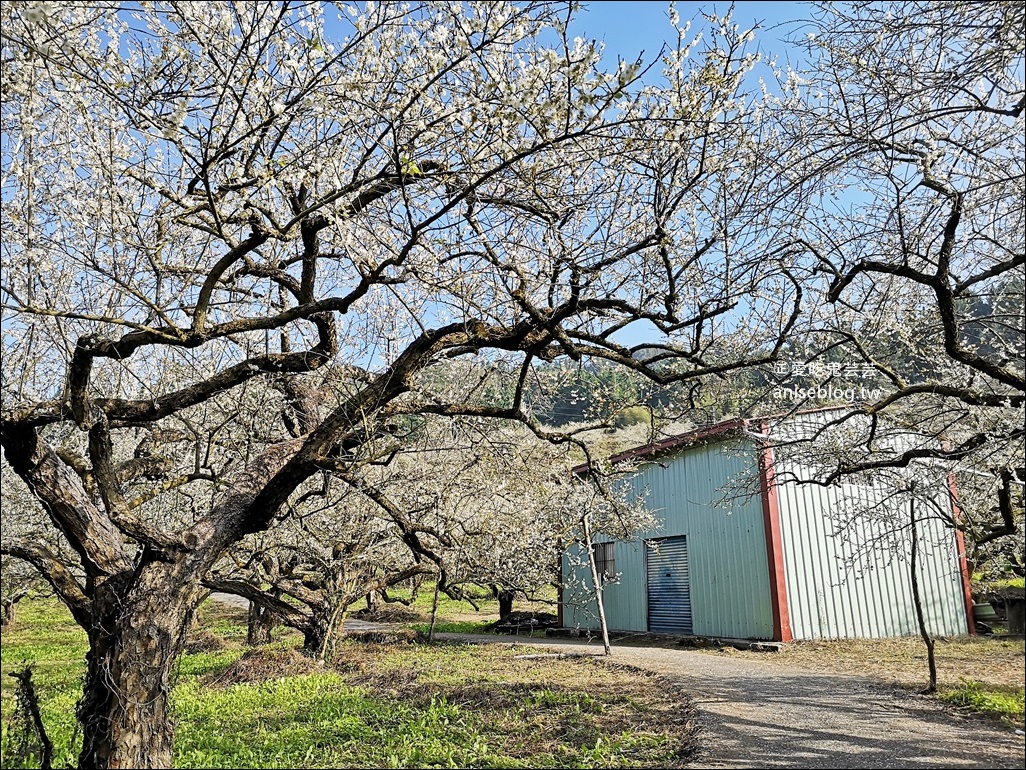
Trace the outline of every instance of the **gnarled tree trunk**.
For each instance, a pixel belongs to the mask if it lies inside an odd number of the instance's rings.
[[[280,623],[277,615],[272,609],[265,607],[254,601],[250,601],[247,621],[247,645],[256,646],[270,643],[272,630]]]
[[[512,613],[515,596],[513,592],[498,586],[493,586],[493,591],[498,601],[498,611],[500,620],[504,620]]]
[[[21,594],[10,598],[4,599],[2,603],[2,615],[0,615],[0,626],[10,629],[15,625],[17,618],[17,604],[25,594]]]
[[[331,612],[325,607],[312,608],[312,612],[308,622],[303,628],[304,640],[302,650],[305,654],[315,657],[319,657],[325,648],[331,631]]]
[[[192,576],[184,559],[177,563],[143,561],[135,571],[115,575],[97,586],[92,604],[94,621],[89,631],[90,647],[84,693],[77,710],[83,733],[83,744],[79,760],[80,768],[171,768],[174,728],[169,712],[170,674],[179,657],[195,610],[204,592]]]
[[[366,596],[366,607],[369,612],[373,613],[380,607],[380,597],[377,590],[370,590]]]

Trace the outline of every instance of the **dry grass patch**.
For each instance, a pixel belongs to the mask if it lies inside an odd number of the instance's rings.
[[[260,647],[250,649],[239,658],[222,670],[207,676],[204,681],[208,686],[224,688],[239,684],[257,683],[280,678],[302,676],[323,671],[325,666],[312,658],[304,655],[294,648],[278,649]]]
[[[183,652],[187,654],[192,654],[206,652],[215,652],[231,646],[229,642],[219,635],[205,629],[199,629],[189,634],[184,645]]]
[[[401,604],[380,604],[371,609],[361,609],[352,613],[352,617],[364,621],[386,623],[399,623],[420,621],[422,617],[420,613]]]
[[[391,629],[356,631],[345,631],[345,637],[354,641],[365,643],[386,644],[408,644],[420,641],[424,641],[426,637],[417,630],[408,628],[395,628]]]
[[[1024,721],[1024,675],[1026,664],[1024,639],[996,636],[938,638],[935,649],[938,674],[938,698],[965,711],[980,713],[997,718],[1008,724],[1022,728]],[[775,662],[786,663],[812,671],[846,674],[856,672],[865,678],[908,689],[921,689],[928,683],[926,648],[918,637],[797,642],[784,645],[771,659]],[[728,650],[729,654],[745,657],[758,656],[764,659],[766,654]]]
[[[815,670],[841,673],[864,672],[866,676],[900,686],[918,687],[924,684],[927,677],[926,650],[921,640],[913,637],[891,639],[876,639],[799,642],[784,645],[773,659]],[[1024,686],[1024,640],[982,636],[951,639],[938,639],[935,648],[939,683],[954,685],[965,679],[1001,686]],[[758,653],[738,653],[742,655],[758,655]]]

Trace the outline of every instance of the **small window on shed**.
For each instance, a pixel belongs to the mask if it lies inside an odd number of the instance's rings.
[[[616,579],[616,571],[614,551],[614,543],[595,543],[593,547],[595,558],[596,570],[602,583]]]

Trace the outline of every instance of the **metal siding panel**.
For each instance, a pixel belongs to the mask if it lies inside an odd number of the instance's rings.
[[[860,570],[855,567],[862,531],[858,526],[854,530],[854,536],[849,538],[838,532],[836,522],[824,519],[824,537],[828,539],[832,547],[832,557],[836,565],[837,575],[835,579],[834,605],[830,610],[838,620],[835,636],[847,638],[857,636],[859,629],[872,624],[871,606],[866,600],[867,594],[863,589]],[[821,489],[820,501],[823,506],[822,510],[831,510],[832,501],[829,490]],[[869,500],[861,489],[854,489],[854,496],[862,505]]]
[[[781,522],[781,537],[783,546],[785,581],[793,636],[797,639],[811,638],[811,630],[814,626],[812,615],[816,605],[814,595],[809,592],[804,580],[804,569],[812,556],[808,550],[809,538],[802,536],[798,517],[794,515],[793,485],[788,483],[778,484],[778,504]],[[776,478],[781,479],[784,468],[777,463]],[[802,601],[796,600],[800,596]]]
[[[621,576],[618,582],[606,582],[603,592],[603,600],[609,629],[619,631],[646,631],[645,588],[644,579],[627,579],[628,575],[645,574],[641,543],[635,542],[616,542],[614,546],[615,569]],[[594,599],[590,571],[587,566],[571,569],[571,560],[584,559],[583,548],[575,544],[563,556],[562,574],[565,580],[573,580],[574,587],[564,586],[564,624],[569,627],[597,628],[599,624],[596,604]],[[596,538],[596,542],[604,542],[602,538]]]
[[[616,583],[606,583],[603,594],[605,612],[610,629],[617,630],[644,631],[646,627],[644,585],[643,581],[628,577],[644,573],[644,564],[642,546],[639,542],[616,542],[614,548],[615,568],[620,577]]]
[[[598,627],[597,614],[594,601],[590,595],[592,582],[587,570],[574,564],[580,559],[582,550],[577,543],[568,547],[562,558],[562,573],[564,581],[564,623],[569,627]]]
[[[919,633],[912,600],[908,558],[908,532],[889,547],[882,546],[888,537],[885,516],[879,522],[862,517],[848,525],[849,545],[833,534],[840,521],[830,513],[843,510],[851,498],[880,501],[881,511],[888,509],[878,493],[865,486],[846,484],[825,487],[782,481],[779,491],[785,558],[785,577],[795,639],[901,636]],[[965,634],[965,614],[954,532],[937,518],[918,525],[922,557],[918,568],[928,627],[934,633],[946,635]],[[808,471],[793,463],[778,463],[778,477],[808,477]],[[901,511],[890,511],[891,515],[900,521]]]
[[[731,441],[695,447],[675,457],[645,467],[636,482],[638,490],[648,487],[648,504],[664,522],[660,529],[643,535],[647,538],[665,536],[688,535],[688,542],[693,632],[700,635],[748,638],[772,638],[772,611],[761,500],[757,496],[729,501],[727,506],[719,504],[736,476],[754,473],[756,458],[754,448],[747,442]]]
[[[882,502],[883,489],[845,483],[828,488],[785,481],[789,472],[805,478],[812,474],[795,463],[777,462],[777,478],[783,480],[778,492],[785,557],[785,577],[794,638],[830,638],[843,635],[880,637],[918,633],[909,578],[909,539],[906,525],[903,537],[890,536],[890,546],[869,547],[875,542],[887,540],[887,529],[907,524],[908,514]],[[955,532],[939,518],[919,524],[922,558],[918,569],[928,626],[935,633],[949,635],[965,634],[967,623]],[[848,496],[882,503],[879,520],[861,517],[846,528],[850,543],[831,535]],[[835,413],[804,414],[777,427],[780,435],[800,433],[802,428],[825,424]]]
[[[825,520],[820,516],[813,519],[814,529],[814,539],[809,542],[813,546],[810,550],[814,557],[814,564],[817,574],[832,577],[833,541],[826,536]],[[818,606],[817,621],[829,637],[839,636],[833,598],[834,584],[828,580],[817,583]],[[812,510],[826,510],[822,498],[824,490],[817,487],[812,502]],[[813,547],[818,543],[820,547]]]
[[[920,521],[917,528],[923,547],[923,555],[918,572],[924,592],[924,607],[928,630],[937,635],[960,635],[966,633],[967,627],[961,580],[961,569],[958,557],[957,543],[954,532],[940,517],[931,517]]]

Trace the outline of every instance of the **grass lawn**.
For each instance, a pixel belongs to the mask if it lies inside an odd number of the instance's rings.
[[[1024,642],[1022,638],[1004,638],[996,636],[938,638],[935,649],[938,672],[938,696],[942,701],[966,710],[989,715],[1022,729],[1024,720]],[[866,672],[866,676],[909,689],[923,689],[929,681],[925,648],[919,637],[890,639],[796,642],[785,645],[775,656],[781,661],[814,670],[841,673]],[[768,654],[736,651],[731,649],[722,654],[745,656]]]
[[[245,611],[210,603],[201,610],[199,627],[174,675],[173,707],[177,723],[175,765],[181,767],[677,767],[685,765],[695,746],[694,714],[685,695],[658,678],[587,659],[516,658],[530,649],[443,643],[432,645],[408,643],[377,644],[344,639],[330,665],[320,666],[296,652],[297,636],[287,632],[268,647],[248,651],[243,644]],[[25,601],[20,604],[18,626],[2,635],[2,735],[0,766],[17,766],[10,723],[14,711],[13,680],[5,674],[31,662],[44,718],[55,747],[54,767],[74,765],[80,736],[75,731],[74,711],[84,670],[85,638],[56,601]]]

